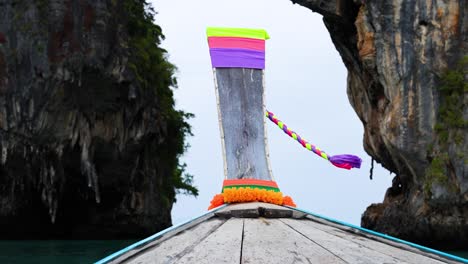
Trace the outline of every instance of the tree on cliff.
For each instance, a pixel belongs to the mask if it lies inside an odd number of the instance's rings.
[[[30,0],[2,2],[0,10],[0,203],[0,225],[6,228],[1,232],[4,237],[125,237],[146,235],[169,226],[171,222],[170,212],[178,190],[197,196],[197,189],[192,186],[192,177],[184,172],[185,166],[178,160],[186,148],[185,138],[192,133],[186,120],[193,115],[175,109],[172,88],[176,87],[175,68],[166,58],[166,51],[159,46],[164,37],[160,27],[154,24],[154,12],[145,0],[108,1],[64,1]]]

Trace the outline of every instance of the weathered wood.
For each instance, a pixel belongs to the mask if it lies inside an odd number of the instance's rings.
[[[312,228],[318,229],[341,238],[357,244],[364,248],[378,252],[390,256],[394,256],[403,261],[410,263],[460,263],[426,252],[422,251],[412,247],[368,234],[352,228],[332,223],[309,215],[307,218],[313,220],[306,223]]]
[[[256,69],[232,68],[219,68],[214,70],[216,91],[217,89],[219,113],[221,121],[220,127],[221,129],[226,178],[231,179],[254,178],[252,179],[272,180],[266,148],[264,119],[263,84],[263,71]]]
[[[207,237],[217,230],[226,221],[217,218],[213,218],[202,223],[170,237],[162,243],[158,243],[149,247],[142,249],[130,259],[125,262],[134,264],[143,263],[150,263],[154,264],[163,263],[177,263],[178,259],[179,259],[189,252]],[[115,263],[121,263],[119,261]]]
[[[258,219],[244,219],[244,236],[242,250],[242,263],[346,263],[340,258],[296,232],[283,223],[278,219],[268,219],[260,218]]]
[[[272,204],[257,202],[253,202],[249,203],[235,204],[230,205],[215,213],[215,215],[220,217],[227,218],[233,217],[244,218],[254,218],[258,217],[273,218],[289,218],[293,217],[297,218],[301,218],[306,214],[294,214],[295,211],[289,208]]]
[[[288,218],[270,219],[261,217],[255,218],[239,218],[221,219],[212,214],[211,218],[194,221],[193,227],[182,226],[172,231],[159,239],[141,247],[136,248],[115,260],[111,263],[131,263],[135,264],[160,263],[295,263],[425,263],[429,264],[446,263],[460,263],[433,254],[429,254],[410,247],[365,233],[356,229],[335,223],[310,215],[301,219]],[[258,203],[234,204],[219,210],[227,212],[246,210],[257,210],[261,216],[260,210],[284,210],[285,207],[270,204]]]
[[[284,209],[268,208],[262,208],[264,207],[260,208],[261,214],[263,217],[268,218],[289,218],[293,216],[293,211],[289,209],[283,208]]]
[[[245,209],[236,209],[225,211],[221,211],[216,213],[215,215],[219,217],[225,218],[229,218],[233,217],[238,218],[256,218],[260,217],[260,212],[259,208],[247,208]]]
[[[281,221],[314,242],[320,245],[349,263],[370,263],[375,264],[382,263],[407,263],[398,258],[398,256],[390,256],[368,248],[355,243],[311,226],[309,224],[310,220],[300,220],[282,219]]]
[[[196,246],[193,250],[182,257],[176,262],[181,264],[188,263],[204,263],[208,264],[217,263],[239,263],[241,251],[243,227],[243,220],[234,218],[227,221],[214,232]]]
[[[166,240],[186,230],[193,228],[199,224],[212,219],[216,210],[215,211],[204,214],[189,221],[181,224],[177,226],[166,229],[157,234],[153,235],[151,238],[147,238],[143,240],[138,242],[138,245],[129,250],[128,250],[114,258],[106,263],[126,263],[130,259],[140,254],[144,254],[146,250],[150,250],[157,245],[162,243]],[[219,208],[219,210],[223,208]]]

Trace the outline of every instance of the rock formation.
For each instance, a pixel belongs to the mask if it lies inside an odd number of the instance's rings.
[[[153,24],[152,12],[143,0],[93,0],[0,0],[0,227],[0,238],[50,238],[54,237],[75,238],[111,238],[145,236],[171,225],[170,211],[178,188],[196,195],[196,189],[190,185],[191,176],[184,176],[184,166],[179,164],[179,155],[185,150],[184,139],[191,129],[185,121],[189,114],[175,110],[171,87],[177,85],[173,76],[175,67],[166,60],[164,50],[158,47],[163,36],[159,27]]]
[[[327,1],[323,0],[292,0],[323,15],[323,20],[330,33],[333,42],[348,70],[348,96],[353,107],[364,125],[364,146],[367,153],[396,175],[382,203],[369,206],[362,216],[362,226],[368,228],[422,244],[442,248],[465,248],[468,243],[468,144],[466,140],[468,112],[466,108],[468,73],[468,2],[464,0],[442,0],[434,1],[412,0],[399,1],[357,0],[352,1],[342,0]]]

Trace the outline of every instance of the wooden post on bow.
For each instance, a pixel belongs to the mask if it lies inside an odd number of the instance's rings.
[[[208,28],[207,32],[214,75],[223,151],[225,179],[249,179],[272,180],[272,175],[270,170],[265,130],[264,83],[265,51],[265,40],[269,37],[264,30],[225,28]]]
[[[208,28],[207,33],[214,76],[218,108],[219,123],[221,132],[225,177],[221,194],[215,195],[209,208],[214,208],[225,203],[262,202],[283,205],[295,206],[291,198],[283,196],[273,178],[270,167],[266,137],[265,120],[264,91],[265,40],[269,38],[268,34],[261,29],[221,28]]]

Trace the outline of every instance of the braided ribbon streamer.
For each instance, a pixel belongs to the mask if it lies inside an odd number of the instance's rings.
[[[291,130],[271,112],[266,111],[266,116],[281,129],[287,134],[295,140],[299,142],[303,147],[313,152],[324,159],[329,161],[335,166],[341,168],[350,170],[352,168],[360,168],[362,160],[358,157],[354,155],[345,154],[341,155],[329,156],[323,151],[317,147],[309,143],[298,135],[297,133]]]

